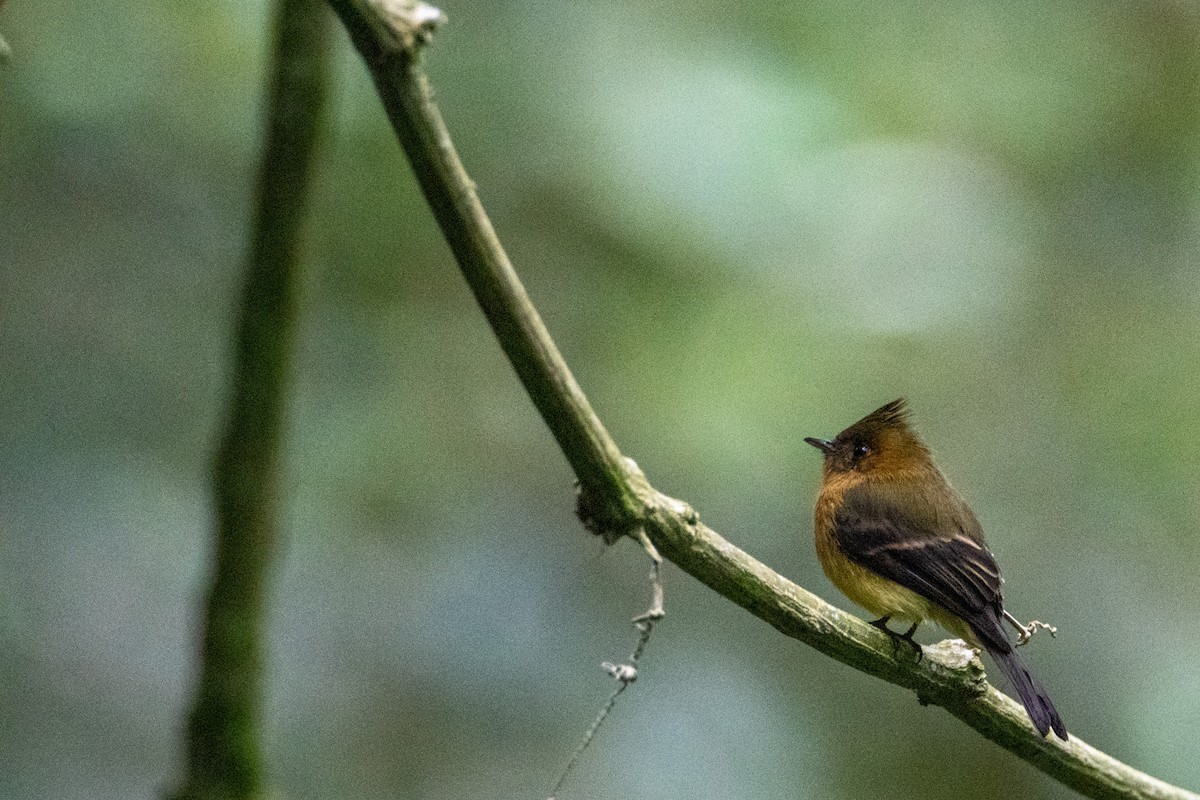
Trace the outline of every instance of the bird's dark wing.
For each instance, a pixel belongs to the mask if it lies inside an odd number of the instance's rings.
[[[849,559],[937,604],[976,627],[982,617],[994,618],[1002,608],[1000,572],[993,556],[984,543],[979,524],[968,506],[950,490],[932,496],[917,486],[900,483],[866,483],[847,491],[835,518],[835,539]],[[1002,636],[998,625],[986,624],[987,631],[977,631],[989,640],[994,631]]]
[[[1036,729],[1044,737],[1050,730],[1066,741],[1066,727],[1050,699],[1018,657],[1000,622],[1002,607],[1001,580],[996,561],[984,543],[980,527],[969,507],[951,490],[928,491],[917,485],[894,483],[873,485],[868,483],[847,491],[835,518],[835,540],[849,559],[911,590],[964,619],[1012,682]]]

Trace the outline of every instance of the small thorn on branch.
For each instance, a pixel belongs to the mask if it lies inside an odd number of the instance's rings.
[[[1048,631],[1051,637],[1055,637],[1057,633],[1057,628],[1053,625],[1042,622],[1038,620],[1032,620],[1025,624],[1020,623],[1011,613],[1006,610],[1003,613],[1004,618],[1018,631],[1018,637],[1015,646],[1022,646],[1027,643],[1038,629],[1044,629]]]

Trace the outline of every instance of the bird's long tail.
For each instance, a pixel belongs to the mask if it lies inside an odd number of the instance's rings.
[[[1059,714],[1043,688],[1033,677],[1009,642],[1005,641],[1003,646],[986,646],[987,650],[1000,668],[1010,680],[1035,727],[1044,738],[1051,729],[1060,739],[1067,740],[1067,734],[1065,726]]]

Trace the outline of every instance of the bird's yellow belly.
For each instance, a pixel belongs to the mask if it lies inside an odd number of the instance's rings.
[[[823,543],[819,538],[817,544],[818,554],[825,573],[832,583],[853,602],[879,617],[887,616],[910,622],[918,622],[932,617],[932,604],[920,595],[853,562],[840,551],[830,537],[820,537],[831,540]]]

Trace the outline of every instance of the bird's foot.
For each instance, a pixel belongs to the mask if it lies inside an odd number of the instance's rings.
[[[900,642],[904,642],[913,648],[918,664],[923,656],[922,646],[912,638],[920,622],[915,622],[905,633],[899,634],[887,627],[887,623],[890,619],[890,615],[868,623],[887,634],[892,641],[893,647],[893,657],[899,652]]]

